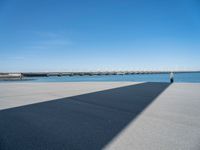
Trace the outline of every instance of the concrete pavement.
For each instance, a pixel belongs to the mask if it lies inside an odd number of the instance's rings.
[[[7,150],[13,149],[28,150],[52,150],[57,149],[61,150],[72,149],[89,149],[130,150],[134,149],[143,150],[189,150],[200,150],[200,144],[200,84],[184,83],[176,83],[172,84],[164,83],[144,83],[122,82],[90,82],[88,83],[6,83],[0,84],[0,150]]]

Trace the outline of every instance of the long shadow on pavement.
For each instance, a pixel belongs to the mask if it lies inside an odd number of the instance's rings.
[[[0,149],[3,150],[66,150],[74,150],[95,150],[101,149],[107,144],[131,122],[170,85],[167,83],[143,83],[139,84],[116,88],[72,97],[59,99],[41,103],[18,107],[0,111]]]

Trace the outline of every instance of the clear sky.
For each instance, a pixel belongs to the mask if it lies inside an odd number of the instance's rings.
[[[11,71],[87,71],[110,70],[171,70],[190,69],[200,70],[200,0],[0,0],[0,71],[6,72]]]

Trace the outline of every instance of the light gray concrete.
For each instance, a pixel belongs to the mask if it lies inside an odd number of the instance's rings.
[[[113,150],[129,149],[148,150],[200,150],[200,84],[184,83],[174,83],[167,88],[160,96],[137,117],[137,119],[130,123],[126,128],[107,145],[105,147],[106,149]]]
[[[38,149],[43,150],[48,149],[96,149],[119,150],[200,150],[200,84],[184,83],[173,83],[175,84],[159,83],[107,82],[94,82],[84,83],[9,83],[0,84],[0,149],[18,149],[22,150],[29,149]]]
[[[48,101],[58,99],[60,98],[73,96],[78,95],[95,92],[114,88],[126,86],[131,85],[138,84],[137,82],[133,83],[133,82],[84,82],[73,82],[61,83],[63,82],[55,83],[24,83],[16,82],[14,83],[0,83],[0,110],[21,106]]]

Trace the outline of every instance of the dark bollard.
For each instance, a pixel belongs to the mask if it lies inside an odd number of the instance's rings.
[[[170,76],[170,83],[173,83],[174,81],[174,75],[171,71]]]

